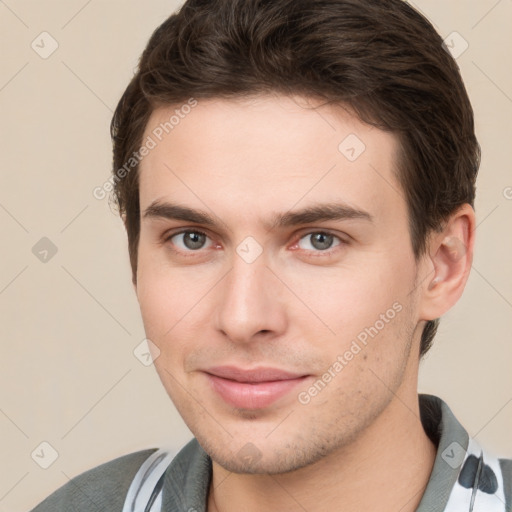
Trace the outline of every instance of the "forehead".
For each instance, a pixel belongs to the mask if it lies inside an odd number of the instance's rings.
[[[245,212],[264,217],[266,212],[286,211],[298,204],[305,207],[309,203],[342,201],[347,204],[368,210],[377,216],[392,208],[405,210],[405,204],[395,174],[398,141],[394,135],[365,124],[341,105],[323,105],[311,98],[270,95],[233,99],[210,99],[191,102],[158,108],[152,114],[145,130],[144,141],[151,140],[153,147],[140,163],[140,197],[142,210],[154,201],[163,199],[204,209],[206,205],[228,215],[229,205],[243,217],[239,209],[242,204]]]

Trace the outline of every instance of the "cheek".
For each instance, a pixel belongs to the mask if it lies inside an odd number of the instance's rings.
[[[176,297],[169,292],[168,282],[164,279],[159,279],[157,273],[151,270],[146,269],[138,274],[137,294],[142,316],[148,337],[160,338],[167,330],[171,328],[174,322],[174,313],[176,310]]]
[[[186,341],[181,330],[185,321],[180,321],[186,314],[184,304],[188,301],[183,297],[183,293],[173,293],[173,288],[166,279],[158,278],[157,274],[150,272],[143,272],[138,287],[138,295],[141,313],[146,337],[156,346],[157,356],[154,360],[154,366],[165,388],[173,399],[176,392],[175,378],[179,378],[180,371],[186,347]]]
[[[302,304],[297,303],[296,312],[308,310],[312,315],[306,315],[314,320],[315,328],[324,327],[327,331],[327,326],[338,336],[346,340],[356,335],[360,331],[378,321],[382,314],[392,317],[399,306],[392,307],[396,303],[403,306],[414,281],[413,274],[407,262],[384,258],[380,261],[375,258],[368,258],[358,264],[328,268],[312,267],[303,267],[300,272],[283,269],[284,276],[283,281],[290,283],[290,287]]]
[[[141,245],[139,252],[137,279],[137,296],[148,337],[153,336],[157,339],[169,334],[170,329],[174,330],[174,326],[198,303],[202,291],[201,280],[196,278],[191,269],[171,269],[166,261],[162,251],[153,251]]]
[[[158,348],[159,356],[155,361],[155,366],[166,387],[172,386],[172,379],[169,374],[174,375],[181,373],[187,355],[192,351],[197,350],[205,336],[209,315],[207,313],[208,303],[208,294],[212,287],[211,280],[204,275],[198,276],[196,271],[191,268],[172,269],[158,261],[150,262],[142,257],[137,290],[138,298],[146,335]]]
[[[295,279],[298,292],[314,315],[308,315],[311,321],[298,320],[304,332],[309,332],[311,341],[316,339],[317,347],[324,351],[324,358],[327,366],[333,364],[341,355],[344,377],[336,380],[340,386],[346,387],[346,382],[361,379],[375,380],[375,375],[366,369],[370,368],[380,376],[386,374],[406,356],[413,326],[413,320],[409,306],[411,298],[407,297],[414,279],[414,271],[407,262],[383,258],[382,261],[359,266],[331,269],[318,279],[318,270],[314,279],[311,273],[303,275]]]

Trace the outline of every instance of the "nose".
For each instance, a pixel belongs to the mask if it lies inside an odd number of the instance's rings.
[[[265,259],[261,256],[255,261],[248,263],[235,254],[232,269],[225,277],[221,286],[216,314],[216,327],[233,342],[246,343],[264,337],[269,338],[276,337],[285,331],[287,324],[285,308],[282,298],[282,291],[279,281],[268,267]]]

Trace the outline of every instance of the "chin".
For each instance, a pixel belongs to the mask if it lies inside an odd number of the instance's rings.
[[[219,464],[227,471],[239,474],[261,474],[274,475],[292,472],[315,463],[331,451],[334,447],[319,445],[302,446],[298,443],[292,444],[283,440],[281,447],[273,445],[264,439],[260,443],[258,440],[248,441],[236,451],[232,451],[233,442],[223,446],[211,438],[203,443],[197,435],[196,438],[215,463]]]

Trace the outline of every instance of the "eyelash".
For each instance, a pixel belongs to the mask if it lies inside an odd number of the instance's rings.
[[[323,257],[330,256],[340,248],[340,247],[348,245],[348,242],[337,235],[327,230],[313,230],[301,233],[293,244],[293,247],[297,246],[302,239],[313,234],[321,234],[331,236],[339,241],[339,243],[333,247],[325,250],[313,250],[311,251],[303,249],[292,249],[294,250],[305,251],[309,253],[314,257]],[[171,238],[187,233],[193,233],[203,235],[210,239],[209,235],[205,232],[199,229],[182,229],[182,230],[168,234],[164,238],[165,243],[170,242],[172,246]],[[202,252],[203,249],[182,251],[183,250],[178,250],[172,247],[173,251],[183,257],[193,257]]]

